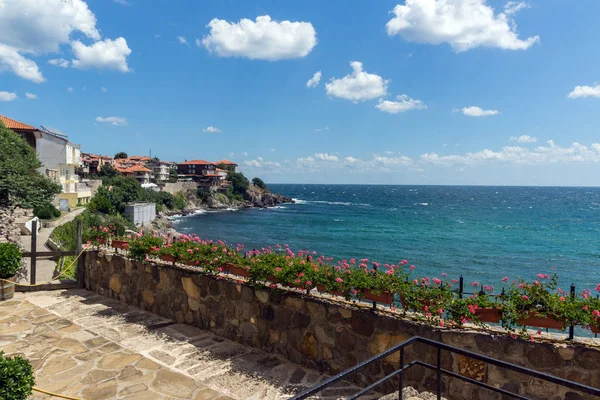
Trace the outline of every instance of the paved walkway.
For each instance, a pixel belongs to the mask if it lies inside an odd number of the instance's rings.
[[[235,399],[252,400],[267,399],[271,400],[286,399],[298,392],[313,385],[326,377],[275,355],[241,345],[196,328],[181,324],[84,290],[17,293],[13,301],[0,302],[0,346],[7,354],[22,353],[29,359],[36,370],[36,385],[40,388],[89,400],[116,398],[121,399],[172,399],[217,400]],[[322,393],[321,399],[335,399],[356,392],[357,388],[347,383],[340,383]]]
[[[79,215],[85,211],[85,208],[79,208],[60,218],[60,220],[53,223],[53,227],[40,229],[37,235],[36,242],[36,251],[50,251],[45,245],[55,227],[62,225],[73,220]],[[56,270],[57,264],[53,259],[49,257],[38,258],[36,264],[36,283],[41,283],[50,281],[55,276],[59,273]],[[25,251],[30,251],[31,247],[31,241],[32,237],[29,235],[22,235],[20,239]],[[27,276],[24,282],[29,282],[30,276],[30,266],[31,262],[29,258],[25,258],[25,263],[27,270]]]

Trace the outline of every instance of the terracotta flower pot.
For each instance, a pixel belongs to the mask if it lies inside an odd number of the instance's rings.
[[[164,261],[167,262],[175,263],[175,258],[174,256],[165,254],[166,255],[160,255],[159,258]]]
[[[549,317],[539,315],[535,311],[531,311],[527,317],[516,321],[520,324],[524,326],[530,326],[542,328],[547,328],[551,329],[564,330],[565,326],[565,321],[557,319],[553,317],[547,316]]]
[[[13,277],[5,278],[10,281],[12,282],[7,282],[3,280],[0,280],[0,301],[8,300],[13,298],[14,297],[15,289],[15,284],[13,283],[15,279],[14,275]]]
[[[364,290],[362,297],[364,298],[364,299],[379,303],[386,304],[391,304],[393,301],[393,293],[392,293],[388,291],[383,291],[379,294],[374,293],[372,290],[368,289]]]
[[[244,277],[248,277],[249,275],[249,271],[245,268],[233,265],[225,265],[224,264],[223,269],[228,269],[229,273],[235,275],[241,276]]]
[[[600,332],[600,327],[599,327],[595,325],[591,325],[591,331],[596,334],[599,334]]]
[[[499,309],[495,308],[481,308],[476,310],[475,315],[481,322],[492,323],[498,323],[501,317],[501,313]]]
[[[341,292],[332,291],[328,291],[325,287],[325,285],[316,285],[317,289],[320,293],[327,293],[331,295],[343,297],[345,297],[345,293]]]
[[[111,245],[113,248],[118,249],[123,249],[125,250],[129,248],[129,242],[124,240],[112,240]]]

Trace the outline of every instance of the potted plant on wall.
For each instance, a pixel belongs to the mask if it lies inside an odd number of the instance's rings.
[[[461,325],[467,322],[471,322],[481,326],[487,323],[499,323],[501,318],[502,303],[499,302],[496,297],[484,292],[480,292],[466,298],[460,299],[454,299],[447,307],[448,318],[453,321]]]
[[[502,320],[507,326],[519,326],[523,329],[529,326],[562,330],[569,324],[577,324],[587,319],[580,299],[572,298],[558,288],[558,275],[551,276],[543,274],[537,274],[539,279],[530,283],[520,279],[512,284],[510,288],[503,296],[504,304]]]
[[[9,400],[20,400],[27,399],[31,394],[35,382],[31,365],[27,360],[19,356],[11,357],[5,357],[2,351],[0,351],[0,399]]]
[[[15,290],[14,277],[22,264],[22,255],[18,245],[11,243],[0,243],[0,300],[7,300],[13,298]]]
[[[129,243],[129,257],[130,257],[136,260],[143,261],[149,257],[157,254],[163,244],[163,239],[159,237],[147,235],[140,235],[135,236]]]

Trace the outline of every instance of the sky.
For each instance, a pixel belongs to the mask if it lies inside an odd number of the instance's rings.
[[[443,184],[476,185],[555,185],[600,186],[600,24],[600,1],[530,0],[525,2],[498,0],[259,1],[109,0],[0,0],[0,114],[29,124],[57,129],[82,146],[82,152],[113,155],[122,150],[131,155],[153,155],[169,161],[232,159],[248,177],[258,176],[270,183]]]

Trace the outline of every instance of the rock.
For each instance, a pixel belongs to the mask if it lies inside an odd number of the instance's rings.
[[[189,398],[197,387],[194,380],[181,374],[176,373],[169,370],[164,369],[159,371],[158,371],[155,378],[150,385],[151,388],[156,391],[165,395],[182,398]]]
[[[92,399],[96,400],[107,399],[112,399],[116,397],[117,391],[117,384],[114,378],[110,380],[97,385],[86,388],[82,393],[82,397],[86,399]]]
[[[265,291],[261,290],[256,290],[255,293],[256,296],[259,301],[263,304],[264,304],[268,303],[269,297],[269,293]]]
[[[313,360],[316,360],[318,356],[318,344],[316,339],[311,332],[307,332],[304,336],[300,345],[300,353],[309,358]]]
[[[115,292],[117,294],[119,294],[121,289],[121,285],[120,276],[116,274],[113,274],[110,279],[109,282],[109,288]]]
[[[142,296],[144,301],[150,308],[153,306],[154,302],[154,293],[148,289],[146,289],[142,292]]]
[[[188,296],[188,297],[192,298],[196,300],[200,300],[201,298],[201,294],[200,290],[197,285],[193,282],[192,278],[188,277],[182,277],[181,279],[182,285],[184,290]]]

